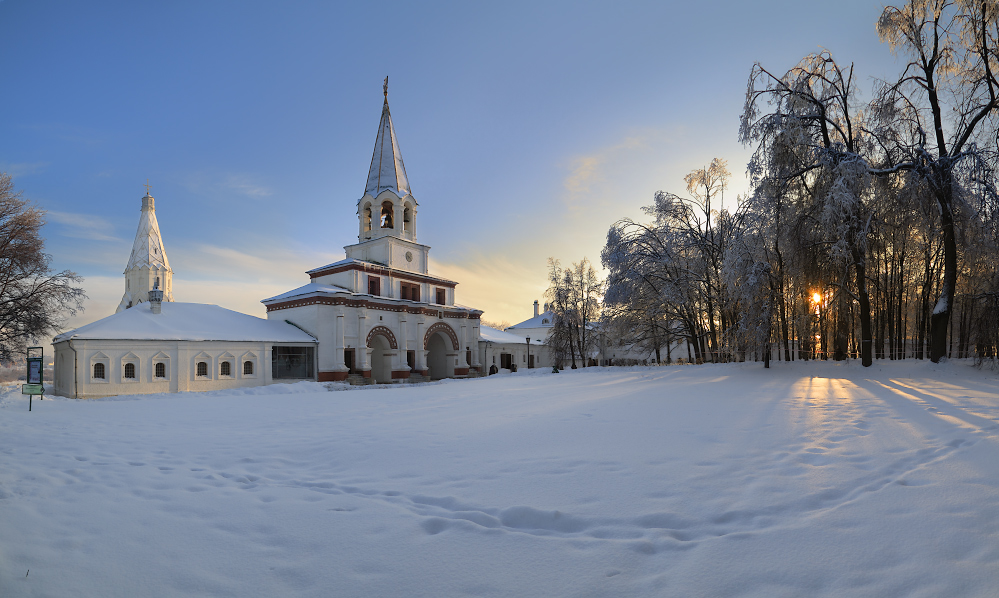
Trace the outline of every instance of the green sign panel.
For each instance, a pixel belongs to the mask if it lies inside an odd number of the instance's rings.
[[[22,384],[22,394],[29,395],[43,395],[43,384]]]

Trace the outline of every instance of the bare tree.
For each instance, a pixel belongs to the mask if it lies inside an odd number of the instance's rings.
[[[594,341],[590,333],[590,328],[600,319],[601,305],[601,298],[603,294],[604,284],[587,258],[572,265],[571,287],[572,309],[576,316],[573,320],[573,324],[576,328],[575,336],[577,344],[577,348],[584,368],[588,365],[588,358]]]
[[[44,253],[44,242],[40,235],[40,230],[44,223],[44,211],[29,204],[19,191],[15,193],[12,178],[7,173],[0,173],[0,362],[9,363],[28,345],[59,329],[66,315],[71,315],[82,309],[82,302],[85,297],[83,290],[73,285],[83,280],[71,271],[51,272],[51,257]]]
[[[880,121],[880,130],[894,130],[894,136],[882,135],[887,151],[898,153],[898,160],[889,170],[908,169],[918,174],[936,201],[939,211],[939,226],[943,243],[943,281],[931,317],[930,359],[935,362],[947,355],[947,330],[954,308],[954,299],[958,281],[958,253],[955,221],[975,182],[982,183],[985,179],[975,177],[979,164],[968,168],[966,163],[985,162],[980,141],[995,132],[995,121],[999,105],[999,83],[995,71],[999,50],[999,6],[994,2],[962,0],[911,0],[900,7],[886,6],[877,24],[878,33],[895,53],[906,55],[910,61],[897,81],[884,84],[876,96],[873,113]]]
[[[549,305],[553,315],[552,327],[545,341],[552,359],[556,367],[561,367],[567,354],[571,357],[571,368],[576,370],[575,315],[572,306],[573,282],[571,270],[562,268],[559,260],[550,257],[548,261],[549,271],[549,286],[545,293],[545,297],[549,300]]]

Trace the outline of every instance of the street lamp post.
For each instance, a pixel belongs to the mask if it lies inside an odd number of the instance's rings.
[[[531,363],[530,356],[530,336],[526,337],[527,345],[527,361],[528,369],[531,369],[532,361]]]

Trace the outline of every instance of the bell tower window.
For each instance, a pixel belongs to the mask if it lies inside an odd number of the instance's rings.
[[[413,224],[412,222],[413,218],[412,211],[411,207],[407,206],[404,211],[404,231],[411,234],[413,231]]]
[[[362,211],[362,226],[364,232],[371,232],[371,223],[372,211],[370,205],[367,205]]]
[[[386,200],[386,201],[382,203],[380,220],[381,228],[394,228],[393,217],[394,206],[391,201]]]

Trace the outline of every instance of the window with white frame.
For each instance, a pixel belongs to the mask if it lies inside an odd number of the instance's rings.
[[[91,382],[98,383],[109,383],[111,373],[110,366],[110,360],[108,356],[102,352],[97,352],[92,355],[90,360]]]
[[[247,378],[255,378],[257,370],[257,356],[252,352],[245,352],[240,358],[238,362],[233,362],[240,364],[240,370],[242,373],[242,377]]]
[[[125,383],[131,383],[138,382],[139,374],[139,357],[132,353],[128,353],[121,358],[121,381]]]

